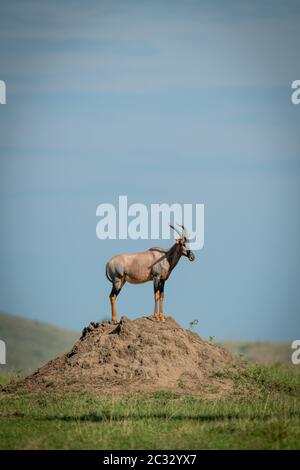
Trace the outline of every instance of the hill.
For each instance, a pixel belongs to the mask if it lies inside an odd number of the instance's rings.
[[[62,329],[48,324],[19,317],[4,313],[0,313],[0,339],[4,340],[6,345],[6,365],[0,365],[0,373],[4,373],[10,371],[18,371],[29,372],[34,370],[70,348],[79,337],[79,333]]]
[[[247,360],[251,362],[268,365],[281,362],[282,363],[291,364],[291,343],[285,342],[251,341],[225,341],[221,343],[224,347],[237,354],[243,356]]]

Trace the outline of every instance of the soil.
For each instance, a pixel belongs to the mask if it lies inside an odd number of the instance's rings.
[[[234,383],[227,371],[234,370],[238,364],[238,359],[229,351],[203,339],[197,334],[183,328],[171,317],[167,317],[166,322],[155,321],[152,317],[142,317],[135,320],[130,320],[123,316],[117,326],[106,321],[91,324],[83,330],[81,338],[77,341],[71,351],[49,362],[34,373],[14,385],[14,392],[31,393],[52,392],[90,391],[113,396],[131,392],[151,392],[162,390],[179,393],[191,393],[200,395],[204,398],[213,398],[224,397],[234,389]]]

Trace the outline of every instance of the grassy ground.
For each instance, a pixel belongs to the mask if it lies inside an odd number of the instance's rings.
[[[184,449],[300,449],[300,367],[284,366],[280,365],[268,367],[249,365],[245,372],[234,372],[236,387],[233,395],[229,399],[204,401],[196,397],[172,394],[163,391],[147,396],[129,395],[120,399],[115,398],[82,394],[60,396],[48,394],[35,396],[5,396],[0,399],[0,448],[5,449]],[[225,371],[219,375],[225,379],[229,372]]]

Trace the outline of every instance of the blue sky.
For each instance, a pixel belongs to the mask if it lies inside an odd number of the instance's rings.
[[[291,82],[299,78],[300,8],[298,1],[86,1],[10,1],[0,2],[0,78],[7,84],[7,104],[0,107],[0,309],[13,313],[75,329],[109,315],[108,295],[110,287],[104,275],[105,262],[116,252],[144,250],[158,241],[101,241],[96,238],[96,206],[102,202],[116,203],[120,194],[128,195],[129,203],[205,203],[205,248],[198,253],[195,264],[183,259],[167,284],[165,309],[185,326],[197,317],[199,334],[224,338],[289,340],[299,337],[299,258],[300,106],[291,105]],[[118,313],[132,317],[153,312],[152,285],[126,286],[118,298]]]

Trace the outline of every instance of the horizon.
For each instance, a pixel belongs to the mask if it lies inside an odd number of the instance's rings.
[[[13,317],[16,319],[24,320],[29,322],[37,323],[42,325],[51,327],[56,328],[67,333],[76,333],[80,334],[82,331],[82,329],[69,329],[58,325],[53,323],[49,323],[45,321],[33,318],[26,317],[18,314],[12,314],[14,313],[0,311],[0,315],[4,315],[8,317]],[[220,338],[212,336],[213,340],[212,341],[216,344],[225,342],[240,343],[238,342],[245,343],[259,343],[282,344],[290,344],[292,341],[292,339],[288,340],[271,340],[265,339],[255,340],[251,340],[244,338],[235,339],[225,338]],[[201,337],[206,340],[209,338],[202,335],[201,336],[201,332],[197,331],[195,327],[189,328],[190,327],[185,328],[195,332]],[[103,321],[111,321],[105,318],[103,318],[99,320],[99,324]],[[135,320],[144,317],[142,315],[133,319],[128,320]],[[291,347],[291,354],[293,351]]]

